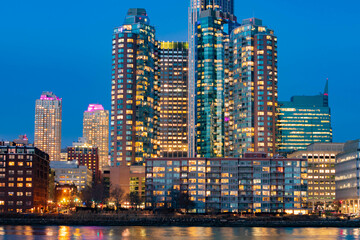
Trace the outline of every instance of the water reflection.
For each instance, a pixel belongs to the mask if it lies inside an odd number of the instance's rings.
[[[83,239],[87,240],[98,239],[147,240],[178,240],[182,239],[189,240],[236,240],[242,239],[261,240],[276,240],[299,239],[320,239],[329,240],[342,239],[346,240],[351,239],[359,239],[360,228],[224,228],[202,227],[93,227],[49,226],[43,227],[21,226],[0,226],[0,240],[7,239],[15,240],[19,239],[24,240],[43,239],[74,240]]]

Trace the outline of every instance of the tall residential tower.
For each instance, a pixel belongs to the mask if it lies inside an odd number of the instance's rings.
[[[234,120],[234,157],[242,157],[246,152],[264,152],[271,156],[275,154],[277,112],[276,111],[278,103],[277,80],[277,38],[272,30],[262,24],[262,20],[254,18],[242,20],[242,25],[234,30],[231,35],[231,40],[233,55],[233,87],[234,112],[233,116]]]
[[[50,161],[60,161],[61,143],[61,134],[62,112],[62,99],[57,97],[56,95],[51,92],[43,92],[40,99],[36,100],[35,113],[35,134],[34,145],[42,151],[46,152],[49,156]]]
[[[188,76],[187,66],[188,46],[187,42],[160,42],[160,81],[161,85],[160,100],[160,157],[186,157],[188,148],[187,133],[188,96],[187,92]]]
[[[87,143],[93,146],[98,148],[100,167],[101,168],[105,167],[109,165],[108,161],[109,149],[109,111],[105,110],[102,105],[98,104],[89,104],[87,111],[84,112],[83,121],[83,137],[86,138]]]
[[[197,139],[196,138],[197,132],[196,128],[197,122],[197,112],[196,114],[197,105],[196,101],[197,95],[196,84],[197,86],[197,78],[196,67],[198,63],[196,58],[197,52],[198,47],[196,42],[197,40],[199,18],[202,11],[213,10],[217,12],[221,12],[222,16],[221,15],[222,20],[228,19],[233,24],[229,24],[227,29],[224,31],[230,33],[232,29],[236,26],[236,18],[234,15],[234,0],[190,0],[190,3],[188,19],[188,40],[189,44],[188,57],[188,105],[189,109],[188,114],[188,157],[195,157],[197,149],[196,143]]]
[[[159,98],[158,53],[155,38],[155,29],[151,25],[145,9],[129,9],[123,25],[115,29],[113,35],[112,66],[111,123],[111,166],[142,164],[146,158],[157,157],[159,153],[158,126],[159,128]]]

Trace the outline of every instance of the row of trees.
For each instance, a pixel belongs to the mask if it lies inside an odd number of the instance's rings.
[[[118,210],[121,206],[121,203],[125,201],[129,202],[131,207],[136,209],[140,207],[140,206],[144,201],[143,197],[142,197],[136,192],[132,192],[129,194],[125,194],[124,190],[118,186],[114,185],[110,185],[110,191],[111,192],[107,193],[103,184],[98,184],[94,186],[89,186],[84,189],[81,193],[81,200],[85,203],[87,207],[91,207],[95,202],[95,205],[101,204],[105,204],[110,202],[114,202]]]
[[[121,208],[121,203],[125,202],[129,202],[130,206],[135,209],[138,209],[144,201],[145,199],[136,192],[132,192],[126,195],[123,189],[116,185],[110,185],[110,192],[107,193],[103,184],[97,184],[97,185],[90,187],[85,188],[81,194],[82,203],[83,201],[87,207],[91,207],[95,202],[95,205],[101,204],[105,204],[111,202],[115,203],[117,209]],[[190,194],[182,192],[178,190],[172,189],[170,195],[170,201],[162,208],[173,210],[183,210],[187,211],[195,207],[195,203],[190,199]]]

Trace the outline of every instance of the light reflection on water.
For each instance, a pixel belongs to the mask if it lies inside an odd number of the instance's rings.
[[[322,239],[326,240],[343,239],[359,239],[360,228],[230,228],[222,227],[217,228],[213,227],[97,227],[45,226],[0,226],[0,240],[6,239],[17,240],[35,240],[40,239],[77,240],[107,239],[140,240],[183,240],[229,240],[249,239],[258,240],[277,240],[300,239]]]

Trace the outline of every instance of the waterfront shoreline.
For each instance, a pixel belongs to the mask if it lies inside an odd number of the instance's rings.
[[[360,227],[360,220],[319,219],[299,219],[281,218],[277,219],[264,217],[260,218],[234,218],[228,219],[221,217],[201,217],[183,216],[179,217],[167,216],[154,216],[148,217],[125,215],[126,216],[108,215],[64,215],[58,216],[24,215],[8,216],[0,215],[0,225],[20,225],[43,226],[61,226],[65,225],[70,226],[144,226],[179,227],[267,227],[271,228],[294,227],[298,228],[309,227],[314,227],[318,228],[323,227],[347,227],[351,228],[356,227]]]

